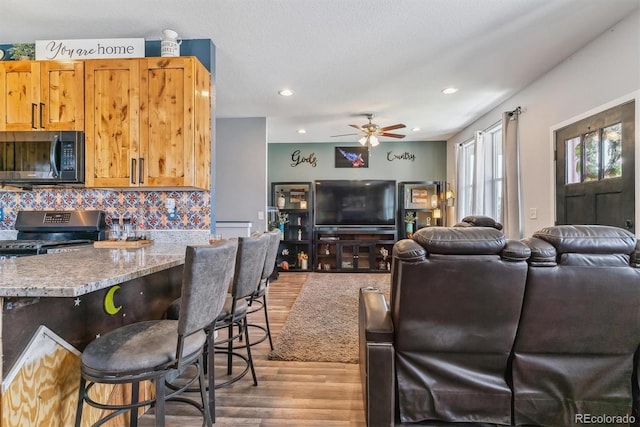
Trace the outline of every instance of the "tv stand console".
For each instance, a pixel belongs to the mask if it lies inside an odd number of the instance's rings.
[[[395,228],[316,228],[314,232],[314,270],[320,272],[388,272],[390,268],[392,249],[397,237]]]

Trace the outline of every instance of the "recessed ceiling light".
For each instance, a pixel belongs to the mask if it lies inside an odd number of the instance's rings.
[[[444,88],[442,91],[443,94],[452,94],[456,93],[459,89],[455,87],[446,87],[448,88]]]
[[[417,127],[415,127],[411,129],[412,131],[416,132],[421,130],[421,128]]]
[[[289,89],[283,89],[278,92],[279,95],[287,97],[293,95],[293,91]]]
[[[304,129],[298,129],[297,132],[299,134],[306,134],[306,130]]]

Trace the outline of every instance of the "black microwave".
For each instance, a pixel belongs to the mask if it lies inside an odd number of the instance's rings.
[[[84,182],[84,132],[79,131],[37,132],[0,132],[0,183],[19,186],[65,184],[80,184]]]

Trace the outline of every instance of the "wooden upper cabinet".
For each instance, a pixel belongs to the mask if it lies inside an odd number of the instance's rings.
[[[86,61],[86,183],[90,187],[186,187],[210,190],[211,111],[210,74],[195,57],[161,58],[114,60],[92,60]]]
[[[146,58],[141,65],[140,109],[141,129],[141,155],[146,173],[144,185],[155,187],[189,187],[209,189],[210,163],[210,74],[195,57],[168,58]]]
[[[84,130],[84,63],[80,61],[7,61],[0,64],[0,130],[14,131],[27,130]]]
[[[110,59],[108,60],[86,60],[85,65],[85,114],[86,118],[85,141],[85,183],[87,187],[121,187],[138,186],[139,130],[139,116],[140,104],[139,97],[140,75],[139,59]]]

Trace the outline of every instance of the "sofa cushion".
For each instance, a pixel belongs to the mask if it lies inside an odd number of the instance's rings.
[[[419,230],[414,234],[413,239],[418,243],[425,248],[428,253],[456,255],[479,255],[500,254],[504,248],[506,243],[506,239],[503,233],[496,229],[487,227],[467,227],[457,228],[427,227]]]
[[[597,253],[601,254],[614,253],[630,254],[636,249],[636,237],[631,233],[623,229],[609,226],[593,225],[562,225],[544,228],[534,234],[533,237],[539,238],[553,245],[558,253],[564,253],[568,252],[577,253]]]

